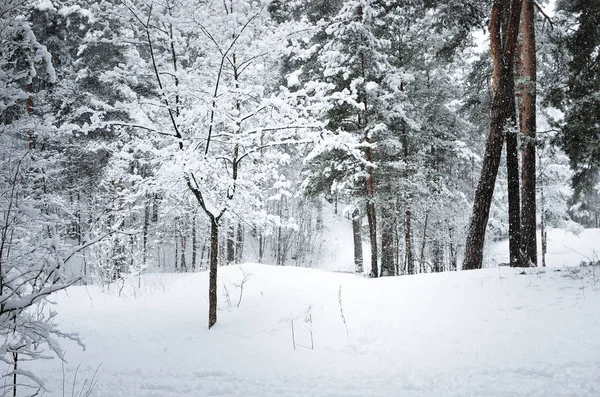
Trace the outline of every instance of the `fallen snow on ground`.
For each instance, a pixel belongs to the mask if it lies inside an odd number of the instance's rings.
[[[588,263],[600,261],[600,229],[584,229],[578,234],[562,229],[553,229],[547,232],[547,237],[548,241],[547,245],[546,264],[551,267],[564,266],[571,266],[578,265],[582,262]],[[489,251],[486,256],[490,259],[486,261],[488,266],[496,266],[501,263],[509,263],[508,244],[508,239],[500,242],[491,243]],[[538,263],[541,267],[541,239],[538,232]]]
[[[299,396],[600,396],[600,267],[553,268],[520,270],[504,268],[375,279],[311,269],[250,264],[220,268],[220,307],[218,324],[207,331],[207,273],[151,275],[129,281],[118,298],[118,285],[108,293],[97,287],[75,287],[55,296],[61,329],[80,332],[87,347],[86,352],[66,342],[65,382],[59,360],[29,364],[52,391],[45,396],[72,395],[74,372],[80,363],[74,390],[80,390],[84,379],[91,379],[99,363],[98,382],[91,395],[101,397],[142,396],[154,397],[187,396]],[[245,273],[249,275],[239,307],[240,281]],[[347,329],[340,313],[340,296]],[[292,319],[296,349],[292,339]]]

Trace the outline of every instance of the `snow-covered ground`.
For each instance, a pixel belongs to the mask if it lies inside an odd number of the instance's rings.
[[[600,261],[600,229],[585,229],[576,234],[572,232],[562,229],[552,229],[547,232],[547,246],[546,265],[551,267],[570,266],[578,265],[583,262],[587,263]],[[500,242],[491,243],[489,251],[486,254],[488,266],[494,266],[500,263],[505,263],[509,262],[508,248],[508,239]],[[538,232],[538,262],[541,267],[541,239]]]
[[[600,396],[600,267],[555,268],[519,270],[506,267],[473,271],[373,279],[347,274],[300,268],[250,264],[220,268],[220,307],[218,324],[207,331],[207,273],[148,275],[124,287],[120,298],[115,287],[109,294],[96,287],[75,287],[54,297],[63,330],[80,332],[88,349],[83,351],[72,343],[64,343],[67,361],[64,377],[59,360],[29,364],[52,391],[45,396],[73,396],[101,363],[92,396],[105,397],[138,396],[158,397],[205,396],[341,396]],[[248,274],[239,308],[239,283]],[[340,300],[347,328],[340,313]],[[74,390],[72,384],[79,363]],[[292,319],[296,349],[292,337]]]

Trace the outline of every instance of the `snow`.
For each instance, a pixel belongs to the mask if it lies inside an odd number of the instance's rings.
[[[570,266],[578,265],[582,262],[596,262],[600,260],[600,229],[583,229],[579,235],[563,229],[552,229],[547,232],[547,237],[548,241],[547,248],[546,264],[551,267]],[[508,239],[500,242],[492,243],[489,252],[489,258],[488,265],[495,265],[509,262],[508,249]],[[541,238],[538,232],[538,264],[541,264]]]
[[[79,332],[88,348],[84,351],[66,341],[65,382],[59,360],[28,363],[52,391],[45,396],[59,396],[71,393],[75,370],[80,363],[74,389],[79,391],[85,378],[89,380],[101,363],[92,396],[195,396],[551,396],[600,396],[600,268],[594,266],[521,270],[504,267],[490,269],[377,279],[313,269],[249,264],[219,268],[219,323],[207,331],[207,274],[150,274],[104,290],[96,286],[77,286],[53,296],[62,329]],[[250,274],[238,309],[239,284],[245,273]],[[292,319],[296,345],[310,346],[314,340],[314,349],[292,345]],[[348,332],[340,315],[339,290]],[[225,287],[231,303],[226,303]]]

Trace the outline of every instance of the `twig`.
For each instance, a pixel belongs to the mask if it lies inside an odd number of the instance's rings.
[[[533,3],[535,7],[543,16],[545,21],[548,21],[551,28],[552,31],[554,28],[553,22],[552,21],[550,17],[545,13],[541,7],[537,2],[533,2]]]
[[[342,286],[340,285],[338,292],[338,300],[340,308],[340,315],[342,319],[346,330],[347,336],[349,336],[349,333],[343,310],[342,299]]]
[[[291,325],[292,337],[293,347],[295,351],[296,349],[295,337],[294,330],[294,323],[293,318],[291,321],[290,319]]]

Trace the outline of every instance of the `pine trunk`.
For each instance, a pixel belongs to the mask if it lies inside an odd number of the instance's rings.
[[[374,278],[378,277],[378,258],[377,235],[376,208],[373,202],[369,201],[367,204],[367,214],[368,220],[369,232],[371,251],[371,266],[370,277]]]
[[[188,271],[187,267],[186,258],[186,252],[187,238],[184,232],[181,235],[181,250],[180,271],[182,272],[186,272]]]
[[[419,270],[422,274],[425,270],[425,252],[427,240],[427,231],[429,216],[429,210],[427,210],[425,214],[425,216],[423,228],[423,232],[421,244],[421,247],[419,263]]]
[[[522,77],[524,82],[521,94],[520,119],[520,128],[523,138],[522,164],[522,251],[524,258],[523,266],[537,266],[536,206],[536,151],[535,147],[536,131],[536,47],[534,16],[534,0],[523,0],[521,27],[522,43]]]
[[[233,264],[235,261],[235,234],[234,225],[231,220],[227,222],[227,234],[226,251],[226,255],[227,265]]]
[[[192,272],[196,272],[197,262],[197,231],[196,227],[197,219],[195,212],[194,215],[192,219],[192,247],[191,268]]]
[[[352,214],[353,239],[354,245],[354,259],[355,269],[356,273],[363,274],[363,252],[362,247],[361,226],[361,222],[360,211],[356,207]]]
[[[381,276],[395,276],[394,251],[394,218],[391,211],[390,211],[383,205],[381,212],[382,225],[381,228]]]
[[[235,251],[235,252],[236,263],[242,263],[243,257],[244,235],[244,228],[242,224],[238,222],[237,229]]]
[[[515,267],[519,267],[522,265],[520,249],[521,249],[520,190],[519,164],[518,147],[518,138],[512,127],[516,124],[516,104],[514,98],[514,74],[507,72],[512,83],[507,86],[506,112],[507,112],[506,128],[506,156],[508,187],[508,204],[509,226],[509,256],[510,266]]]
[[[490,22],[490,44],[493,62],[493,77],[489,132],[487,140],[480,178],[475,193],[473,211],[467,233],[463,270],[478,269],[482,267],[485,234],[489,216],[490,208],[500,161],[506,126],[512,105],[514,109],[514,79],[513,75],[514,61],[514,53],[517,39],[521,8],[521,0],[506,1],[502,0],[494,0]],[[510,18],[502,18],[508,14]]]
[[[406,268],[407,274],[415,274],[414,255],[413,243],[412,232],[412,214],[410,209],[407,204],[405,212],[405,227],[404,231],[405,247],[405,252]]]

